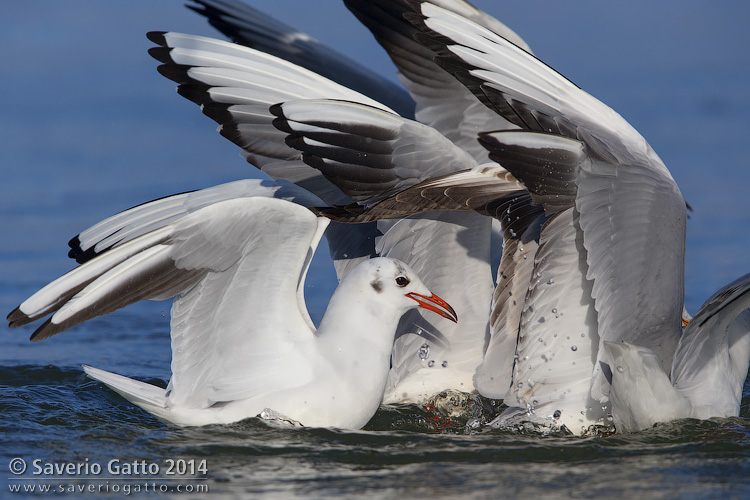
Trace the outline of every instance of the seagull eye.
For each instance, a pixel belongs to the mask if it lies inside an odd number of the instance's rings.
[[[396,284],[400,287],[404,287],[410,283],[410,282],[406,277],[402,276],[398,276],[395,280]]]

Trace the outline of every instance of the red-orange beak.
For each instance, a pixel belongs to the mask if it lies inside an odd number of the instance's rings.
[[[455,310],[445,301],[438,296],[434,294],[428,297],[417,293],[412,292],[404,295],[414,300],[419,304],[419,306],[434,312],[445,318],[446,318],[456,323],[458,319]]]

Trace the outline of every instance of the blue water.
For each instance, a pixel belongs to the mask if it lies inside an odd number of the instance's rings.
[[[3,326],[0,356],[0,497],[11,495],[5,484],[33,484],[10,475],[10,460],[89,463],[143,460],[162,465],[156,483],[169,488],[207,486],[213,495],[270,497],[498,497],[542,496],[676,498],[747,498],[750,482],[750,387],[746,382],[741,417],[707,422],[681,421],[631,435],[581,438],[475,431],[466,433],[461,421],[437,425],[422,408],[381,411],[363,432],[279,428],[252,420],[234,425],[182,430],[166,427],[81,374],[81,362],[162,384],[169,378],[168,301],[139,304],[87,323],[39,344],[26,341],[34,326],[11,331]],[[0,22],[1,67],[0,92],[0,310],[8,312],[37,289],[74,266],[66,257],[66,240],[88,226],[124,208],[161,196],[258,174],[239,157],[235,146],[214,133],[215,125],[174,92],[174,85],[157,74],[144,34],[147,30],[168,29],[215,36],[211,28],[177,2],[30,1],[6,4]],[[715,289],[750,270],[747,257],[750,246],[750,156],[747,149],[750,136],[750,36],[746,29],[749,8],[738,0],[712,4],[696,0],[653,3],[641,0],[615,5],[599,2],[487,2],[476,2],[518,31],[544,60],[622,114],[643,134],[667,164],[693,209],[688,226],[685,303],[693,313]],[[385,73],[394,73],[378,46],[337,1],[279,0],[253,3]],[[309,276],[308,303],[314,318],[320,318],[336,280],[322,247]],[[206,460],[208,474],[175,479],[164,474],[167,460]],[[87,497],[105,496],[122,483],[91,475],[77,483],[101,488]]]

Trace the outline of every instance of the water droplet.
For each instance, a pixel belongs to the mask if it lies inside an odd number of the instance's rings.
[[[428,363],[428,367],[433,367],[435,362],[433,361],[435,360],[430,360]]]
[[[543,338],[539,338],[538,340],[539,342],[543,342]]]
[[[624,370],[622,366],[617,366],[616,369],[619,373],[622,373]]]
[[[425,343],[420,346],[418,353],[419,357],[422,361],[423,360],[427,359],[429,356],[430,348],[429,344]]]
[[[561,417],[561,411],[559,410],[555,410],[555,412],[553,414],[553,418],[558,419]]]
[[[537,406],[539,404],[538,400],[532,400],[532,404],[533,406]]]
[[[585,334],[583,332],[581,335],[582,338],[585,338]]]
[[[557,314],[558,312],[557,308],[554,308],[550,311],[554,314]]]
[[[444,368],[448,366],[448,361],[446,360],[444,360],[441,365],[443,368],[444,366]]]
[[[524,384],[522,383],[524,382],[518,382],[517,385],[518,388],[522,388]]]
[[[576,345],[572,345],[574,346],[571,346],[571,350],[575,352],[578,349]]]

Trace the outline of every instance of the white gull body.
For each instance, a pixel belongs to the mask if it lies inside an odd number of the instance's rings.
[[[86,373],[162,420],[182,426],[233,422],[257,415],[267,409],[308,426],[358,428],[364,425],[378,409],[386,383],[391,349],[398,320],[407,310],[422,306],[454,321],[455,313],[444,301],[430,292],[408,266],[394,259],[374,258],[355,267],[339,285],[317,331],[309,318],[302,293],[309,262],[328,222],[296,203],[270,197],[244,197],[217,202],[177,217],[174,221],[109,248],[30,297],[8,316],[11,328],[53,314],[32,336],[39,341],[95,316],[104,314],[142,299],[162,299],[175,296],[171,317],[172,377],[166,389],[86,366]]]

